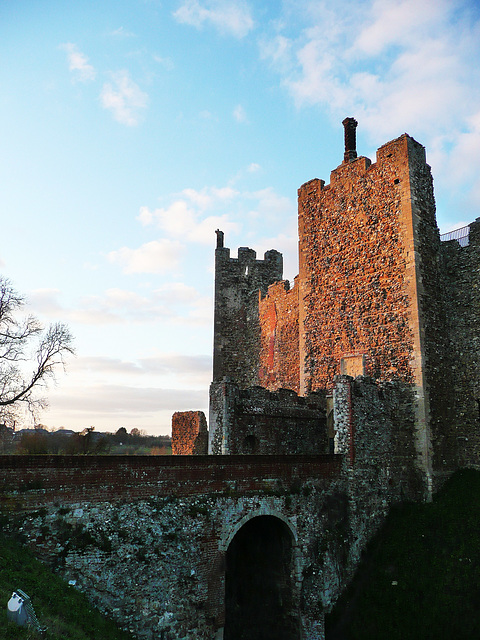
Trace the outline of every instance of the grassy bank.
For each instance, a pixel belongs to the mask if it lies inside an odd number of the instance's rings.
[[[327,640],[334,640],[470,640],[480,637],[480,472],[465,470],[455,473],[431,504],[414,504],[402,505],[391,512],[383,528],[369,546],[350,588],[327,619]]]
[[[14,589],[20,588],[30,596],[37,615],[42,625],[46,625],[48,630],[44,637],[49,640],[132,640],[133,636],[120,630],[114,623],[102,617],[100,613],[92,608],[84,596],[61,580],[58,576],[51,573],[47,567],[35,559],[27,549],[10,539],[0,535],[0,640],[32,640],[41,636],[26,628],[21,628],[7,620],[6,605]]]

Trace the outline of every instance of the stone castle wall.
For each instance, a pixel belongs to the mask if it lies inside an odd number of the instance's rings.
[[[323,613],[329,610],[345,587],[359,561],[362,549],[381,524],[391,504],[413,496],[411,480],[407,473],[397,473],[402,464],[398,436],[410,428],[402,389],[392,385],[381,388],[369,381],[341,377],[336,407],[347,416],[345,451],[355,451],[355,455],[297,456],[293,455],[197,456],[158,457],[154,456],[0,456],[1,502],[5,526],[14,533],[19,531],[38,556],[49,562],[66,580],[70,580],[103,611],[142,640],[161,636],[174,640],[209,640],[222,630],[226,616],[226,556],[232,542],[244,525],[266,515],[286,532],[291,548],[291,612],[301,627],[298,636],[310,640],[323,640]],[[255,391],[243,396],[249,407],[256,408]],[[280,391],[278,403],[295,407],[290,391],[282,401]],[[345,402],[347,386],[351,391],[351,409]],[[300,409],[308,399],[299,398],[297,404]]]
[[[445,377],[445,386],[448,390],[447,396],[450,406],[450,429],[446,431],[444,438],[444,447],[456,452],[456,466],[479,466],[480,454],[480,218],[470,225],[467,247],[462,246],[455,240],[441,243],[441,265],[444,278],[444,296],[446,303],[446,321],[448,340],[444,355],[447,366],[442,369]]]
[[[172,455],[206,455],[208,452],[208,434],[206,418],[203,412],[199,411],[175,412],[172,417]]]
[[[326,421],[326,404],[324,394],[314,393],[307,397],[299,397],[294,391],[283,389],[271,392],[259,386],[243,390],[235,382],[224,380],[217,383],[212,383],[210,390],[210,432],[209,453],[214,454],[232,455],[256,454],[324,454],[328,452],[328,441]]]
[[[305,184],[299,191],[300,282],[302,347],[301,362],[304,391],[319,388],[331,388],[335,375],[341,374],[341,360],[362,356],[365,375],[378,379],[399,378],[406,382],[413,382],[414,330],[411,314],[412,297],[407,290],[407,252],[412,250],[402,216],[402,200],[409,181],[408,146],[413,143],[406,135],[379,149],[376,163],[372,165],[367,158],[359,158],[332,171],[330,186],[317,179]],[[345,373],[349,373],[347,360]]]
[[[299,334],[298,315],[299,311],[298,288],[297,281],[291,289],[288,281],[282,281],[269,286],[267,295],[259,300],[259,312],[261,339],[259,383],[262,387],[272,390],[281,389],[290,389],[299,392]]]
[[[230,258],[230,249],[223,247],[223,233],[218,230],[215,257],[214,332],[213,381],[218,381],[226,377],[231,377],[243,388],[259,384],[260,329],[258,313],[259,295],[265,295],[270,284],[282,279],[283,265],[282,255],[274,250],[266,252],[263,260],[257,260],[255,251],[244,247],[238,248],[238,258]]]

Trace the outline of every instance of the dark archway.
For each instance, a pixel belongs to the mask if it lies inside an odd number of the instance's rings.
[[[243,452],[241,453],[248,454],[254,454],[258,453],[258,440],[255,436],[250,434],[245,437],[243,447]]]
[[[248,521],[237,533],[229,545],[226,555],[226,591],[224,640],[298,640],[300,636],[298,614],[293,603],[292,548],[292,535],[287,525],[281,520],[273,516],[258,516]]]

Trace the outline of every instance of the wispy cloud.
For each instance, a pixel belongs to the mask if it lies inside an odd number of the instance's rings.
[[[181,238],[185,241],[206,244],[211,244],[215,229],[220,228],[226,232],[238,232],[241,227],[241,222],[246,216],[268,220],[277,220],[279,215],[291,212],[294,219],[295,204],[291,199],[278,195],[272,187],[254,191],[242,191],[229,186],[220,188],[208,187],[198,190],[189,188],[182,191],[179,197],[175,198],[169,206],[152,210],[148,206],[141,207],[138,219],[144,226],[154,225],[173,238]],[[247,172],[255,172],[260,169],[259,165],[253,164],[247,168]],[[229,208],[230,214],[215,213]]]
[[[96,72],[93,66],[88,61],[88,57],[80,51],[78,49],[76,45],[72,43],[65,43],[59,46],[67,53],[69,66],[69,70],[73,73],[75,78],[83,82],[91,81],[96,78]]]
[[[122,26],[110,32],[110,35],[115,36],[113,37],[128,38],[135,37],[135,33],[129,31]]]
[[[61,292],[53,289],[39,289],[31,292],[27,298],[33,312],[47,318],[56,319],[61,318],[65,321],[79,324],[100,326],[108,324],[129,323],[146,324],[144,323],[174,322],[178,324],[210,326],[212,319],[212,301],[210,297],[201,294],[193,287],[180,282],[170,282],[141,294],[137,292],[119,288],[106,289],[102,294],[83,296],[70,308],[61,304]]]
[[[185,241],[211,245],[215,230],[220,227],[228,231],[238,230],[238,224],[232,220],[228,214],[212,215],[207,213],[226,206],[238,195],[237,191],[230,187],[219,188],[207,187],[202,190],[186,189],[181,193],[182,197],[175,200],[168,207],[151,210],[147,207],[141,207],[138,220],[145,226],[153,224],[170,236],[176,238],[181,238]]]
[[[114,422],[115,416],[130,420],[136,419],[140,425],[147,414],[156,413],[162,410],[168,410],[171,415],[174,411],[195,409],[205,403],[205,392],[188,389],[173,389],[157,387],[141,387],[125,385],[99,384],[88,386],[89,384],[69,390],[67,386],[60,396],[52,395],[55,401],[55,409],[65,411],[72,416],[83,417],[89,425],[95,419],[100,420],[100,427],[105,427],[104,418],[112,417],[110,424],[114,429],[123,425]]]
[[[212,361],[211,356],[203,355],[187,355],[171,352],[169,353],[159,353],[147,358],[141,358],[135,361],[130,361],[112,357],[100,356],[92,356],[77,358],[73,366],[75,372],[89,373],[94,376],[100,374],[110,379],[114,376],[129,376],[131,380],[149,377],[153,374],[165,376],[169,378],[173,376],[191,384],[192,383],[208,385],[211,373]]]
[[[149,273],[151,274],[164,273],[176,267],[184,250],[184,246],[180,243],[169,239],[161,239],[146,243],[136,249],[132,249],[127,247],[123,247],[108,254],[109,261],[120,265],[125,273]]]
[[[249,5],[241,0],[205,0],[201,2],[198,0],[186,0],[173,14],[176,20],[181,23],[190,25],[200,29],[206,24],[210,24],[216,28],[220,33],[225,34],[232,35],[237,38],[242,38],[248,34],[254,27],[254,23]]]
[[[244,123],[248,121],[247,116],[245,110],[242,105],[237,105],[233,111],[233,115],[235,120],[240,123]]]
[[[170,71],[174,69],[174,63],[171,57],[163,57],[156,54],[153,55],[153,60],[157,63],[162,66],[167,70]]]
[[[279,75],[283,84],[299,108],[315,105],[327,111],[340,122],[345,115],[354,115],[374,146],[407,131],[427,146],[430,163],[438,180],[463,190],[462,197],[469,199],[470,206],[480,206],[480,178],[469,168],[478,166],[480,159],[480,135],[478,121],[480,98],[480,68],[471,61],[480,57],[480,16],[477,7],[462,0],[440,0],[419,2],[415,0],[373,0],[368,2],[324,0],[300,0],[294,5],[284,5],[290,12],[289,19],[279,20],[272,31],[261,39],[261,55]]]
[[[336,114],[354,113],[375,136],[382,139],[394,131],[421,129],[430,133],[450,125],[454,114],[457,120],[470,115],[480,96],[480,71],[471,64],[472,52],[480,53],[480,24],[465,9],[466,3],[443,0],[419,3],[415,0],[375,0],[370,3],[358,3],[352,0],[341,3],[326,0],[318,3],[304,2],[297,11],[304,11],[310,22],[294,38],[285,33],[277,33],[263,40],[261,54],[276,68],[298,105],[313,104],[324,105]]]
[[[128,71],[124,70],[112,74],[112,82],[104,84],[101,94],[101,103],[104,108],[111,111],[115,119],[122,124],[130,126],[134,126],[138,124],[140,116],[147,106],[148,102],[148,95],[140,89],[138,85],[131,79]]]

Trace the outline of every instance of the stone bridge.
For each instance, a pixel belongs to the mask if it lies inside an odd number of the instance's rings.
[[[340,376],[334,402],[337,454],[328,455],[293,455],[77,456],[0,456],[0,505],[10,527],[21,533],[36,553],[87,595],[95,605],[141,639],[208,640],[223,638],[227,640],[319,640],[324,638],[324,613],[329,611],[356,568],[363,548],[381,523],[391,505],[406,499],[423,499],[425,483],[414,463],[413,440],[414,421],[409,390],[391,382],[380,386],[367,379]]]
[[[357,561],[366,537],[383,517],[389,502],[387,492],[377,489],[360,501],[352,483],[355,473],[342,455],[220,456],[131,457],[117,456],[0,456],[2,512],[37,554],[88,596],[92,602],[139,638],[192,639],[319,639],[324,637],[323,614],[335,601]]]

